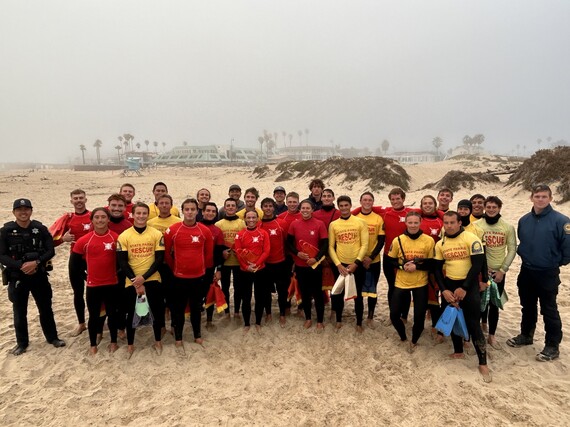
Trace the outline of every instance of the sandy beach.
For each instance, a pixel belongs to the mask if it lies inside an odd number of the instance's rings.
[[[508,273],[506,287],[510,299],[500,317],[497,337],[504,349],[489,349],[489,362],[494,382],[485,384],[477,371],[477,356],[467,356],[465,360],[448,360],[452,340],[434,347],[427,325],[416,352],[408,355],[392,326],[381,325],[388,316],[385,278],[381,276],[375,329],[365,328],[364,334],[356,335],[352,302],[345,307],[346,325],[336,334],[328,321],[329,305],[325,311],[326,327],[322,335],[302,328],[303,320],[295,316],[288,317],[286,327],[281,329],[276,321],[244,336],[241,325],[215,316],[216,331],[203,330],[204,347],[194,344],[189,323],[184,330],[186,356],[175,354],[173,337],[167,333],[161,357],[152,352],[152,331],[148,328],[137,331],[135,355],[128,361],[125,342],[119,342],[120,349],[115,354],[107,354],[108,330],[95,357],[87,356],[89,344],[87,332],[73,339],[69,334],[76,324],[67,272],[68,244],[57,247],[51,282],[53,289],[53,307],[60,338],[68,345],[59,350],[45,342],[32,298],[29,305],[30,348],[19,358],[7,354],[16,341],[12,325],[12,308],[3,287],[0,303],[0,425],[107,425],[168,426],[189,425],[300,425],[304,426],[393,425],[513,425],[530,426],[567,425],[570,418],[570,345],[566,339],[560,346],[561,358],[551,363],[536,362],[535,355],[543,348],[544,332],[540,315],[534,345],[518,349],[509,348],[504,341],[519,333],[520,309],[515,284],[521,261],[517,256]],[[229,184],[258,187],[261,197],[270,196],[276,184],[308,196],[308,178],[275,183],[273,174],[259,180],[252,176],[252,167],[195,168],[160,168],[135,177],[122,178],[118,172],[74,172],[70,170],[0,171],[0,219],[3,223],[13,219],[11,208],[14,198],[29,197],[34,205],[34,218],[49,226],[60,215],[71,210],[68,193],[77,187],[86,190],[89,208],[106,205],[106,198],[126,181],[136,186],[136,198],[151,203],[153,182],[164,181],[178,206],[186,196],[194,196],[201,187],[210,188],[213,200],[219,204],[226,198]],[[502,217],[514,225],[531,207],[528,192],[502,184],[487,184],[455,193],[453,205],[472,194],[497,195],[503,199]],[[435,190],[420,190],[426,183],[438,181],[448,170],[465,168],[461,161],[404,166],[413,179],[405,203],[418,205],[422,194],[437,195]],[[564,267],[558,300],[565,336],[570,336],[570,267]],[[348,194],[355,202],[367,186],[360,182],[340,186],[341,179],[326,182],[338,195]],[[376,193],[376,204],[388,205],[387,191]],[[471,171],[488,169],[482,162],[469,162]],[[570,204],[553,206],[569,216]]]

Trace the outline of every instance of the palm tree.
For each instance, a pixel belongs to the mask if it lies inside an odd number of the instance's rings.
[[[159,145],[159,144],[156,140],[155,142],[154,140],[153,145],[155,148],[155,153],[157,152],[157,148]]]
[[[282,131],[283,141],[284,147],[286,146],[286,142],[285,137],[287,136],[287,132],[286,131]]]
[[[439,156],[439,149],[442,145],[443,139],[437,136],[432,140],[432,144],[436,149],[436,154],[438,158]]]
[[[275,132],[273,133],[274,139],[275,144],[277,144],[278,140],[278,132]]]
[[[121,158],[120,153],[121,148],[122,148],[120,144],[113,147],[117,150],[118,154],[118,157],[119,163],[121,162]]]
[[[302,140],[301,138],[303,134],[303,132],[304,131],[300,130],[296,133],[298,133],[299,139],[299,146],[302,146]]]
[[[137,150],[140,151],[141,145],[140,143],[136,143]]]
[[[100,149],[102,145],[102,143],[98,138],[93,145],[96,149],[97,163],[99,166],[101,163],[100,153]]]
[[[307,147],[309,145],[308,142],[309,129],[305,129],[306,139],[306,143]]]
[[[390,144],[390,142],[386,139],[384,139],[381,144],[382,150],[385,156],[389,148]]]
[[[129,144],[127,139],[124,139],[123,141],[124,149],[124,153],[126,154],[128,152]]]
[[[85,156],[86,146],[82,144],[80,145],[80,149],[82,153],[82,160],[84,166],[85,164]]]
[[[149,140],[145,140],[144,142],[146,146],[146,151],[150,150],[149,149],[150,140],[149,142]]]
[[[188,146],[188,142],[186,141],[184,141],[183,144],[183,146]]]
[[[289,145],[291,148],[292,144],[293,134],[289,134],[288,136],[290,145]]]

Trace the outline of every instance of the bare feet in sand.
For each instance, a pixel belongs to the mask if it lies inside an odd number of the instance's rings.
[[[205,346],[203,346],[204,340],[201,338],[196,338],[195,337],[194,342],[197,344],[203,347]]]
[[[272,323],[273,320],[272,315],[273,314],[267,314],[265,319],[265,323],[268,324]]]
[[[324,327],[325,328],[323,323],[317,323],[316,330],[317,333],[321,333],[324,331]]]
[[[117,351],[119,347],[117,343],[110,343],[107,348],[109,353],[113,353]]]
[[[478,368],[480,375],[481,373],[482,378],[485,383],[489,383],[492,382],[492,377],[489,369],[487,365],[479,365]]]
[[[76,337],[78,336],[86,330],[87,328],[85,323],[80,323],[82,324],[78,324],[76,327],[70,334],[71,337]]]
[[[358,334],[362,334],[364,330],[362,326],[363,325],[357,325],[356,327],[356,331]]]
[[[373,330],[377,328],[376,327],[374,320],[375,319],[367,319],[366,322],[367,327]]]
[[[306,320],[303,325],[304,329],[309,329],[312,325],[312,320]]]
[[[98,350],[97,347],[98,346],[93,346],[89,348],[89,354],[92,356],[96,355]]]
[[[463,353],[453,353],[448,356],[452,359],[465,359],[465,354]]]
[[[162,354],[163,348],[161,341],[156,341],[154,345],[153,344],[154,351],[155,349],[156,354],[160,356]]]
[[[279,321],[280,326],[283,328],[285,327],[286,323],[286,317],[284,316],[280,316]]]

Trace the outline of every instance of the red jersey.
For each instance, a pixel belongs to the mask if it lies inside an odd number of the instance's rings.
[[[127,203],[126,206],[124,213],[124,215],[125,219],[131,223],[131,225],[134,224],[134,218],[132,214],[133,203]]]
[[[331,222],[339,218],[340,218],[340,212],[339,210],[335,208],[331,210],[327,211],[326,211],[323,206],[322,208],[318,210],[313,212],[312,217],[321,221],[324,223],[327,230]]]
[[[109,285],[114,285],[118,283],[116,263],[116,246],[118,235],[114,232],[109,230],[106,234],[100,235],[92,231],[78,239],[73,247],[72,252],[82,255],[85,258],[87,266],[87,280],[86,285],[90,287]]]
[[[270,252],[270,239],[268,233],[263,229],[257,227],[253,230],[247,229],[243,229],[236,234],[234,246],[240,266],[243,271],[247,271],[249,264],[244,256],[240,256],[240,252],[243,250],[247,250],[252,258],[251,259],[255,258],[254,263],[258,270],[265,268],[265,262]]]
[[[295,240],[295,244],[297,251],[302,252],[300,241],[304,241],[318,248],[320,245],[320,240],[328,238],[328,231],[323,222],[312,217],[307,220],[301,219],[292,223],[288,230],[288,234],[294,236]],[[307,262],[294,255],[293,254],[294,263],[301,267],[307,267]]]
[[[389,208],[384,209],[384,213],[379,215],[382,216],[384,223],[383,227],[386,236],[385,240],[384,253],[387,255],[393,240],[394,239],[405,232],[407,228],[405,224],[405,219],[408,212],[418,210],[409,207],[405,207],[399,210],[396,210]],[[377,212],[373,207],[373,211]]]
[[[65,224],[62,231],[61,235],[59,239],[54,239],[54,247],[59,245],[64,242],[61,238],[65,233],[69,232],[74,235],[74,242],[71,242],[70,251],[71,252],[75,243],[80,238],[89,233],[92,229],[92,225],[90,217],[91,212],[87,210],[83,214],[71,213],[66,213],[55,222],[62,221],[65,217]]]
[[[167,229],[164,234],[165,252],[167,258],[170,258],[168,262],[172,269],[174,276],[181,278],[197,278],[205,275],[207,263],[208,254],[213,253],[214,244],[212,234],[206,226],[200,223],[196,223],[191,226],[185,225],[184,222],[178,222]]]
[[[420,224],[420,228],[423,232],[425,234],[433,238],[435,243],[440,240],[441,231],[443,226],[443,221],[438,215],[432,216],[426,216],[422,215],[422,219]]]
[[[265,262],[273,264],[281,262],[285,260],[285,242],[287,234],[287,227],[286,222],[280,219],[274,218],[270,220],[263,220],[259,222],[260,228],[264,229],[268,233],[270,241],[270,253]]]
[[[288,211],[278,214],[277,218],[283,220],[286,227],[286,232],[288,231],[290,224],[294,221],[298,219],[301,219],[301,215],[300,212],[295,212],[297,213],[292,214]]]
[[[214,267],[214,250],[216,246],[224,246],[224,250],[225,246],[223,234],[220,228],[213,223],[211,224],[202,224],[209,229],[212,234],[213,243],[213,247],[211,252],[206,255],[206,268],[210,268]]]
[[[132,223],[127,220],[123,218],[118,222],[114,222],[112,217],[110,219],[108,225],[109,229],[119,235],[120,234],[124,231],[132,226]]]

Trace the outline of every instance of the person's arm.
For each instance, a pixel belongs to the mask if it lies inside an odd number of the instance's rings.
[[[117,260],[121,270],[131,282],[134,280],[135,276],[134,272],[131,267],[128,261],[128,252],[126,251],[118,251],[117,254]]]
[[[442,293],[446,290],[443,272],[444,263],[445,261],[444,260],[440,260],[434,259],[433,262],[433,269],[435,278],[439,288],[440,289]]]
[[[516,250],[517,244],[515,230],[513,226],[509,226],[506,234],[507,253],[501,265],[500,270],[503,274],[507,272],[514,259],[516,255]]]
[[[565,222],[562,226],[562,231],[560,244],[561,256],[560,266],[566,265],[570,263],[570,222]]]
[[[44,264],[55,256],[54,242],[52,236],[49,232],[47,228],[41,226],[41,231],[44,242],[44,251],[39,257],[39,264]]]
[[[156,272],[158,271],[159,267],[163,264],[165,255],[164,250],[155,250],[155,259],[153,263],[149,268],[142,276],[145,280],[145,281],[150,277]]]
[[[299,252],[296,247],[295,240],[295,236],[291,234],[287,235],[286,245],[286,249],[292,254],[296,256],[297,256]]]
[[[431,271],[434,267],[434,261],[436,261],[432,258],[421,258],[423,259],[418,259],[418,262],[414,261],[415,267],[416,265],[416,270],[427,271]]]
[[[5,228],[1,228],[0,231],[0,263],[6,267],[15,270],[19,270],[23,264],[21,260],[14,260],[9,254],[9,250],[7,242],[7,238]]]
[[[368,227],[363,220],[360,229],[360,249],[356,258],[355,263],[360,266],[362,265],[362,261],[366,255],[368,249],[369,243],[369,238]]]
[[[258,231],[264,235],[263,244],[263,249],[262,253],[258,259],[256,263],[256,267],[258,267],[262,265],[270,254],[271,247],[270,246],[270,239],[268,233],[261,229]]]
[[[385,243],[385,235],[378,235],[376,244],[370,256],[370,257],[373,261],[380,253]]]
[[[398,258],[390,257],[392,256],[387,255],[385,259],[385,263],[386,261],[388,265],[396,269],[402,269],[402,265],[400,263]]]
[[[328,249],[329,255],[334,265],[338,267],[341,263],[336,253],[336,237],[333,223],[332,222],[329,226],[328,234],[329,238],[328,243]]]
[[[470,256],[471,260],[471,267],[468,272],[466,278],[461,286],[461,288],[467,291],[471,288],[478,287],[479,282],[478,279],[478,275],[481,271],[486,260],[486,255],[483,253]]]
[[[319,251],[317,254],[315,259],[318,261],[319,260],[323,257],[322,256],[326,255],[328,250],[328,238],[321,238],[319,241]]]

